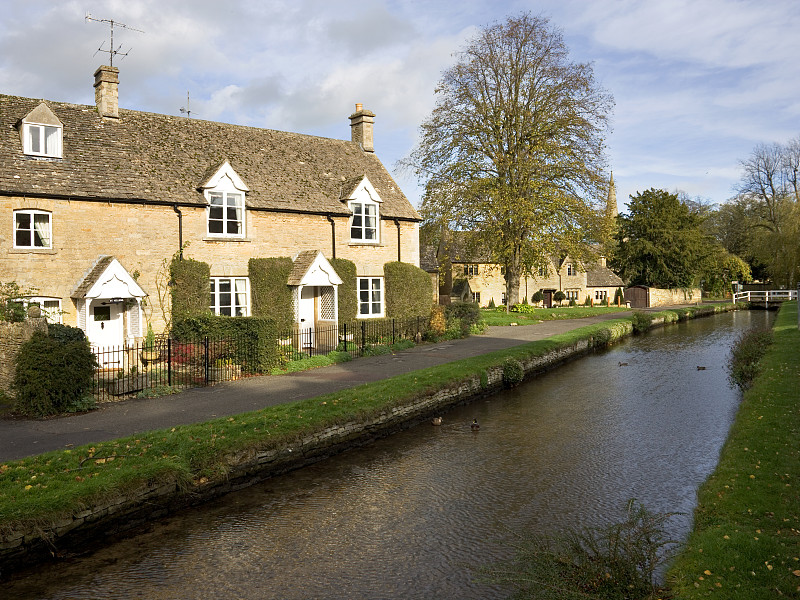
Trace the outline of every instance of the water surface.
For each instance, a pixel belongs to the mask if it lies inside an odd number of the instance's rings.
[[[141,535],[118,542],[91,555],[41,569],[5,584],[3,597],[67,599],[114,598],[325,599],[508,598],[509,590],[476,582],[474,569],[509,555],[508,543],[518,531],[554,532],[569,524],[599,525],[619,518],[627,498],[636,497],[652,510],[688,513],[671,521],[671,534],[686,537],[697,488],[713,469],[741,397],[728,383],[725,368],[731,343],[745,327],[768,325],[768,313],[741,311],[681,324],[632,338],[607,351],[577,360],[505,393],[445,413],[443,426],[424,425],[237,493],[152,526]],[[468,427],[474,417],[482,424],[478,433]]]

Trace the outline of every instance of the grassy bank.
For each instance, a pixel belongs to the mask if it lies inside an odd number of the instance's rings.
[[[46,528],[91,506],[134,495],[144,486],[175,481],[187,489],[210,480],[223,480],[236,460],[264,450],[289,447],[300,439],[332,426],[370,418],[433,391],[453,386],[466,379],[484,376],[487,369],[501,365],[508,355],[521,360],[573,345],[580,340],[597,338],[606,341],[610,330],[624,331],[626,320],[584,327],[565,334],[506,350],[434,367],[322,396],[194,425],[187,425],[41,455],[0,465],[0,535],[22,528],[39,527]]]
[[[438,390],[455,387],[465,380],[486,380],[487,370],[501,366],[508,357],[523,361],[571,346],[586,339],[595,345],[604,345],[631,332],[630,317],[581,328],[561,335],[501,351],[406,374],[327,395],[197,424],[177,427],[41,455],[0,465],[0,536],[15,531],[50,527],[90,507],[138,496],[140,491],[158,484],[176,482],[185,490],[213,481],[224,481],[234,465],[258,452],[290,448],[301,439],[336,425],[368,420],[394,407],[403,405]],[[731,307],[695,307],[681,314],[671,311],[660,313],[668,321],[726,310]]]
[[[668,580],[676,598],[687,600],[710,597],[750,600],[800,596],[800,462],[800,332],[797,327],[797,302],[783,304],[774,326],[774,341],[762,359],[762,371],[744,397],[716,470],[699,490],[694,528],[685,549],[669,572]]]
[[[492,309],[481,309],[481,316],[487,325],[508,325],[515,323],[521,325],[532,324],[540,321],[585,318],[609,313],[622,312],[630,312],[630,309],[623,307],[586,307],[582,306],[570,307],[566,306],[553,308],[534,308],[530,306],[525,306],[525,312],[511,312],[507,314],[504,307]]]

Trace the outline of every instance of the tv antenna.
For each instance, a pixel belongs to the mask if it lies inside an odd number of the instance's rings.
[[[187,91],[187,99],[186,108],[182,107],[180,108],[180,112],[186,114],[187,118],[191,118],[191,115],[194,114],[197,116],[195,112],[190,110],[190,98],[189,91]]]
[[[128,52],[120,53],[121,45],[115,49],[114,46],[114,29],[115,25],[133,31],[144,33],[144,31],[134,28],[113,20],[114,19],[100,19],[92,17],[90,13],[87,12],[85,16],[85,22],[92,21],[104,23],[108,23],[110,26],[110,50],[104,50],[103,48],[104,42],[95,53],[95,56],[99,52],[105,52],[109,53],[110,61],[110,66],[113,66],[113,59],[115,55],[127,56]]]

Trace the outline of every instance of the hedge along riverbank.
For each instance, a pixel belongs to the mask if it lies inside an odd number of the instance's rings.
[[[0,464],[0,574],[57,555],[86,549],[86,544],[109,533],[131,529],[148,520],[302,466],[408,426],[453,405],[489,394],[503,387],[503,369],[508,358],[518,361],[528,375],[621,339],[633,332],[630,318],[580,328],[564,334],[493,353],[430,368],[322,396],[194,425],[187,425]],[[688,318],[722,311],[723,307],[700,307],[685,314]]]
[[[694,526],[684,550],[668,573],[667,579],[675,597],[687,600],[708,597],[753,600],[800,596],[800,399],[800,332],[797,325],[797,302],[783,304],[773,326],[773,342],[760,362],[761,373],[745,393],[716,469],[699,490]]]

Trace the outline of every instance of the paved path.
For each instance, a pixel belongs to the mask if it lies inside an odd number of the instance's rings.
[[[591,318],[550,321],[515,327],[490,327],[486,334],[462,339],[422,345],[391,355],[360,358],[349,362],[292,374],[246,378],[209,387],[191,389],[176,395],[147,399],[136,399],[101,404],[99,409],[90,413],[42,420],[28,420],[0,419],[0,461],[12,460],[63,448],[113,439],[151,430],[206,421],[214,418],[233,415],[274,405],[312,397],[409,372],[503,349],[549,337],[588,325],[622,317],[629,313],[610,313]]]

